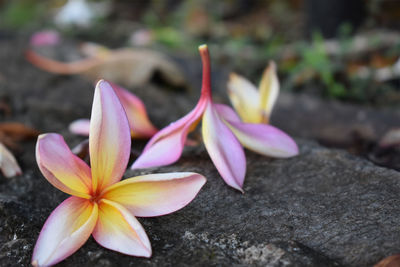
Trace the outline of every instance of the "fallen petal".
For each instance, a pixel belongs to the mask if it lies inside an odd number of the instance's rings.
[[[143,257],[150,257],[152,252],[150,242],[142,226],[132,214],[125,208],[117,203],[104,199],[103,198],[99,204],[99,216],[97,224],[93,232],[93,236],[98,243],[104,247],[122,253],[129,255]]]
[[[118,203],[127,208],[130,212],[136,216],[143,217],[159,216],[171,213],[184,207],[192,201],[206,181],[205,177],[198,174],[189,172],[187,173],[175,173],[155,174],[147,175],[126,179],[108,188],[102,197]]]
[[[83,161],[71,152],[71,151],[65,142],[62,136],[58,134],[44,134],[39,136],[36,146],[36,159],[39,167],[42,173],[49,182],[54,186],[64,192],[73,195],[85,198],[90,198],[91,186],[91,174],[89,166]]]
[[[297,145],[292,138],[282,131],[275,127],[265,124],[254,124],[241,122],[233,110],[228,106],[220,104],[215,104],[215,107],[218,113],[227,123],[227,124],[243,146],[251,150],[263,155],[280,158],[292,157],[299,153]]]
[[[109,83],[113,88],[119,99],[127,115],[131,131],[132,138],[150,138],[158,131],[149,120],[146,109],[142,101],[137,97],[128,91],[114,84]],[[79,119],[69,124],[69,129],[72,133],[85,136],[89,136],[90,125],[90,121],[87,119]]]
[[[80,119],[73,121],[69,126],[69,128],[70,132],[71,132],[78,135],[89,136],[90,126],[90,120],[86,119]]]
[[[168,165],[177,161],[181,156],[188,133],[193,130],[199,121],[204,111],[206,101],[200,101],[198,105],[188,114],[184,117],[164,128],[154,135],[147,144],[144,150],[137,160],[133,164],[131,168],[134,169]]]
[[[110,83],[117,95],[121,103],[124,108],[127,115],[131,130],[131,134],[133,138],[150,138],[158,131],[149,120],[145,106],[139,98],[128,91],[114,84]]]
[[[244,152],[241,145],[232,132],[219,117],[215,109],[213,104],[209,103],[206,109],[203,117],[202,132],[203,137],[206,148],[213,162],[220,174],[227,184],[236,189],[243,192],[242,188],[246,171],[246,161]]]
[[[276,71],[276,65],[272,60],[264,72],[259,86],[260,102],[260,106],[263,113],[262,120],[254,123],[268,123],[273,108],[275,104],[279,94],[279,86],[280,88],[279,82]]]
[[[242,76],[232,73],[230,76],[228,83],[228,95],[232,104],[239,115],[244,122],[254,123],[258,123],[262,120],[262,115],[260,107],[259,93],[254,85]]]
[[[98,215],[98,206],[87,200],[76,197],[69,197],[54,210],[46,221],[41,231],[33,252],[32,261],[32,266],[51,266],[61,261],[69,256],[79,249],[87,240],[95,227]]]
[[[91,116],[90,123],[89,150],[93,181],[93,192],[100,191],[110,185],[119,181],[124,173],[129,159],[130,154],[131,140],[129,124],[124,110],[118,98],[110,84],[101,79],[97,84],[95,91]]]
[[[5,177],[9,178],[15,176],[23,174],[16,160],[11,152],[1,143],[0,144],[0,169]]]

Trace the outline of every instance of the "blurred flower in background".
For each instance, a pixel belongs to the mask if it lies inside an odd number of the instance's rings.
[[[75,26],[88,28],[92,24],[94,20],[104,17],[108,12],[110,10],[109,6],[110,2],[106,1],[92,2],[90,3],[85,0],[68,0],[64,6],[62,6],[56,14],[54,18],[55,24],[61,27]]]

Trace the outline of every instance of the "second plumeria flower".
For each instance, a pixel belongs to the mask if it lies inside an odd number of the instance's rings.
[[[72,254],[81,247],[92,234],[95,240],[104,247],[129,255],[145,257],[151,257],[151,246],[148,238],[143,228],[134,216],[145,217],[158,216],[171,213],[184,207],[195,197],[205,182],[205,177],[195,173],[171,173],[146,175],[127,179],[120,181],[128,163],[130,153],[131,139],[128,121],[123,108],[117,96],[111,86],[106,81],[100,81],[96,87],[93,104],[89,139],[90,167],[83,161],[72,153],[66,144],[62,136],[57,134],[46,134],[39,136],[36,148],[36,157],[41,172],[52,185],[71,196],[59,205],[52,213],[43,227],[33,252],[32,262],[33,266],[48,266],[56,264]]]
[[[243,192],[242,188],[246,172],[246,161],[244,151],[242,145],[249,149],[264,155],[283,158],[298,155],[298,148],[295,142],[286,134],[280,130],[272,126],[264,124],[259,124],[243,123],[234,111],[228,106],[221,104],[217,104],[213,102],[211,92],[210,62],[208,49],[206,45],[201,45],[199,49],[201,55],[203,66],[203,76],[201,96],[197,106],[187,115],[163,129],[153,136],[148,143],[140,157],[136,160],[132,166],[133,169],[167,165],[175,162],[180,158],[188,133],[194,130],[201,119],[202,121],[202,135],[208,153],[221,176],[228,185],[238,190]]]

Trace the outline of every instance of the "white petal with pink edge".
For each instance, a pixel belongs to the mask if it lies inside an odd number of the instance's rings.
[[[119,181],[124,173],[130,156],[131,138],[129,124],[124,109],[121,104],[111,85],[101,79],[96,86],[90,122],[89,149],[92,174],[93,192],[100,191],[110,185]]]
[[[108,188],[102,197],[118,203],[125,207],[136,216],[145,217],[159,216],[171,213],[184,207],[193,200],[207,180],[203,176],[196,173],[187,173],[184,172],[180,173],[152,174],[126,179]]]
[[[280,158],[285,158],[294,156],[298,154],[298,147],[294,140],[284,132],[273,126],[265,124],[259,124],[243,123],[232,109],[228,106],[220,104],[215,104],[215,107],[218,113],[222,117],[243,146],[251,150],[263,155]]]
[[[88,200],[76,197],[70,197],[59,205],[51,214],[44,224],[34,249],[32,260],[32,265],[37,266],[51,266],[61,261],[69,256],[79,249],[87,240],[95,227],[98,215],[98,205],[92,203]]]
[[[43,134],[39,136],[36,146],[36,157],[37,163],[42,173],[49,182],[54,186],[64,192],[73,195],[85,198],[90,198],[91,188],[91,172],[89,166],[83,161],[71,152],[61,135],[53,133],[48,134]]]
[[[126,112],[131,129],[131,133],[133,138],[150,138],[158,131],[153,125],[150,121],[144,104],[139,98],[127,90],[112,83],[110,83],[117,95],[120,101]]]

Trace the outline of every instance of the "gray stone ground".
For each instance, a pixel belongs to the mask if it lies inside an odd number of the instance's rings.
[[[225,185],[212,164],[203,146],[186,149],[181,160],[172,166],[127,172],[126,177],[147,173],[178,171],[193,171],[201,173],[208,178],[208,182],[195,200],[182,210],[170,215],[154,218],[139,218],[147,232],[153,246],[153,258],[147,259],[130,257],[102,248],[92,238],[76,253],[58,265],[63,266],[296,266],[370,266],[387,256],[400,252],[400,174],[396,171],[376,166],[368,160],[350,154],[346,151],[323,147],[315,142],[324,131],[330,133],[324,128],[358,119],[353,116],[364,111],[371,120],[363,119],[363,123],[379,130],[376,134],[380,136],[382,127],[392,127],[399,115],[393,112],[368,110],[330,102],[326,103],[306,96],[284,95],[274,115],[273,122],[295,136],[301,151],[300,156],[289,159],[270,159],[247,151],[247,174],[244,187],[245,195],[237,192]],[[92,84],[76,76],[55,76],[36,69],[24,61],[22,54],[24,41],[11,41],[7,39],[0,42],[0,97],[7,100],[13,110],[12,116],[3,120],[16,120],[35,127],[43,132],[58,132],[64,135],[71,147],[83,139],[67,133],[67,125],[71,120],[89,115],[93,92]],[[0,178],[0,266],[28,266],[35,241],[49,213],[68,196],[53,187],[40,175],[33,154],[35,141],[23,143],[23,149],[17,156],[25,175],[11,179]],[[151,117],[159,127],[188,112],[195,103],[199,92],[194,89],[188,93],[168,91],[152,85],[134,90],[147,104]],[[223,88],[224,78],[217,78],[215,82],[217,100],[224,101]],[[192,81],[198,80],[200,64],[188,67],[189,72],[196,73]],[[133,147],[133,154],[138,154],[145,142],[136,142]],[[307,101],[314,101],[316,105],[306,105]],[[297,98],[303,104],[296,107]],[[329,115],[319,118],[323,111]],[[338,106],[336,115],[331,115]],[[335,136],[339,136],[344,132],[339,131]]]

